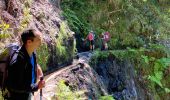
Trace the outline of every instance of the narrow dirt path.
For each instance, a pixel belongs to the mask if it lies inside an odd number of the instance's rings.
[[[72,69],[76,66],[81,63],[86,63],[86,65],[89,61],[92,55],[92,53],[90,52],[85,52],[81,53],[78,53],[78,55],[79,59],[74,59],[73,64],[65,67],[48,75],[46,76],[45,76],[44,80],[45,78],[46,86],[41,90],[43,91],[43,95],[42,100],[51,100],[52,97],[56,95],[55,94],[56,90],[55,91],[56,85],[55,78],[61,74],[61,73],[66,71],[70,69]],[[40,100],[40,91],[39,91],[35,93],[34,96],[34,100]]]

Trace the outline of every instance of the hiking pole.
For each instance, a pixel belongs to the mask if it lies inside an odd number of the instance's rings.
[[[42,95],[43,97],[42,93],[42,89],[40,89],[40,100],[42,100]],[[41,82],[43,79],[43,77],[41,77],[40,80]]]

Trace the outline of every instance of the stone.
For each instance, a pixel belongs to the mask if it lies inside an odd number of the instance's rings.
[[[0,13],[4,10],[6,9],[5,1],[4,0],[0,0]]]
[[[10,15],[7,11],[3,10],[0,16],[1,16],[1,19],[6,22],[6,23],[12,25],[10,26],[15,26],[16,25],[16,21],[14,17]]]
[[[21,7],[20,3],[16,0],[9,0],[8,3],[7,9],[8,13],[12,15],[12,16],[16,18],[17,17],[21,15]]]

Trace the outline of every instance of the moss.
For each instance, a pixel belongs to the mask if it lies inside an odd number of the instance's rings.
[[[121,61],[125,59],[129,59],[135,66],[136,74],[142,76],[143,81],[145,85],[149,92],[153,94],[153,95],[156,99],[160,100],[161,97],[168,94],[167,90],[168,91],[170,87],[169,84],[170,80],[168,79],[169,73],[169,69],[170,59],[168,58],[167,57],[167,52],[164,52],[167,50],[163,47],[158,45],[153,45],[156,47],[151,46],[147,49],[145,48],[135,49],[127,48],[127,50],[120,50],[104,51],[95,51],[95,52],[90,61],[90,65],[93,67],[97,67],[98,65],[101,61],[114,60],[114,58],[118,59]],[[161,50],[161,54],[160,52]],[[166,74],[166,78],[165,76]]]
[[[47,63],[49,59],[49,49],[48,51],[49,47],[48,49],[47,44],[43,44],[42,46],[41,44],[41,47],[37,49],[37,54],[38,62],[40,65],[43,71],[47,71],[48,67],[47,69]]]
[[[102,96],[98,99],[101,100],[115,100],[112,96],[108,95],[109,96]]]
[[[84,91],[72,91],[69,86],[66,85],[64,80],[60,80],[58,84],[57,85],[56,92],[56,96],[58,99],[65,100],[81,100],[84,96],[83,97]],[[56,100],[55,98],[54,100]]]
[[[56,40],[56,54],[58,55],[57,59],[58,58],[57,60],[59,65],[65,63],[67,63],[72,62],[73,58],[74,55],[76,50],[75,45],[76,45],[74,39],[74,38],[71,33],[71,31],[69,31],[67,26],[66,23],[67,22],[62,22],[60,28],[60,32],[59,30],[58,36]]]

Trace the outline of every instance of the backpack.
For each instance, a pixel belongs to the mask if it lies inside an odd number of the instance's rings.
[[[91,31],[88,36],[88,39],[89,41],[94,40],[94,35]]]
[[[16,43],[12,43],[14,44],[10,44],[6,47],[4,49],[1,53],[0,51],[0,89],[2,92],[2,96],[5,97],[7,93],[5,92],[7,92],[6,87],[6,82],[8,74],[8,66],[14,63],[15,62],[18,55],[18,53],[21,47]]]
[[[104,39],[107,43],[110,39],[110,33],[109,32],[105,32],[104,35]]]

